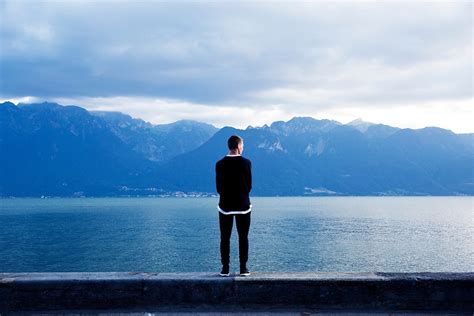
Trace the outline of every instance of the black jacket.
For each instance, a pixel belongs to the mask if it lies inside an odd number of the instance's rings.
[[[249,195],[252,188],[252,184],[251,161],[248,159],[241,156],[226,156],[218,161],[215,166],[216,172],[216,189],[220,196],[219,206],[224,212],[239,211],[247,211],[251,206]]]

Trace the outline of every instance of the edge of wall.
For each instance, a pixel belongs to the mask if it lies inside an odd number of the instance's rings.
[[[366,311],[435,311],[474,312],[474,272],[462,273],[390,273],[372,272],[362,273],[328,272],[302,272],[294,273],[254,272],[249,276],[243,277],[233,274],[229,277],[221,277],[216,273],[200,272],[180,273],[120,272],[46,272],[42,273],[0,273],[0,312],[27,311],[84,310],[174,310],[190,308],[194,310],[219,311],[242,309],[249,311],[270,310],[343,310]]]

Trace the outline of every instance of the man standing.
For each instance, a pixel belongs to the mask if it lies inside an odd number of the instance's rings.
[[[228,146],[229,150],[228,154],[216,163],[216,189],[220,196],[219,203],[217,207],[219,212],[220,239],[220,246],[222,269],[220,276],[229,276],[230,252],[230,240],[233,223],[233,218],[235,215],[239,241],[240,275],[245,276],[250,275],[246,265],[248,258],[248,236],[250,224],[251,206],[249,196],[252,186],[251,161],[241,156],[244,145],[242,138],[236,135],[232,135],[228,140]]]

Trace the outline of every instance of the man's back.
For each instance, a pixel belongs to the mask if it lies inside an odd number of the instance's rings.
[[[245,276],[249,275],[250,273],[246,266],[248,258],[248,235],[250,227],[252,206],[250,202],[249,196],[252,186],[251,161],[241,156],[244,148],[244,143],[242,138],[237,135],[233,135],[228,138],[227,144],[229,149],[229,154],[217,162],[215,167],[216,171],[216,188],[220,198],[217,208],[219,212],[219,224],[221,241],[220,246],[222,268],[220,276],[230,276],[230,240],[234,218],[235,217],[237,229],[239,236],[239,249],[240,275]]]
[[[227,155],[216,163],[216,189],[220,196],[219,205],[220,209],[225,212],[240,212],[249,210],[251,206],[249,196],[252,186],[251,161],[250,160],[239,155]]]

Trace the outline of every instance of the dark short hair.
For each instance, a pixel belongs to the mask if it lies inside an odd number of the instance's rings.
[[[240,137],[236,135],[231,135],[233,136],[230,136],[227,143],[228,143],[228,147],[230,150],[238,148],[238,144],[243,142],[243,139]]]

